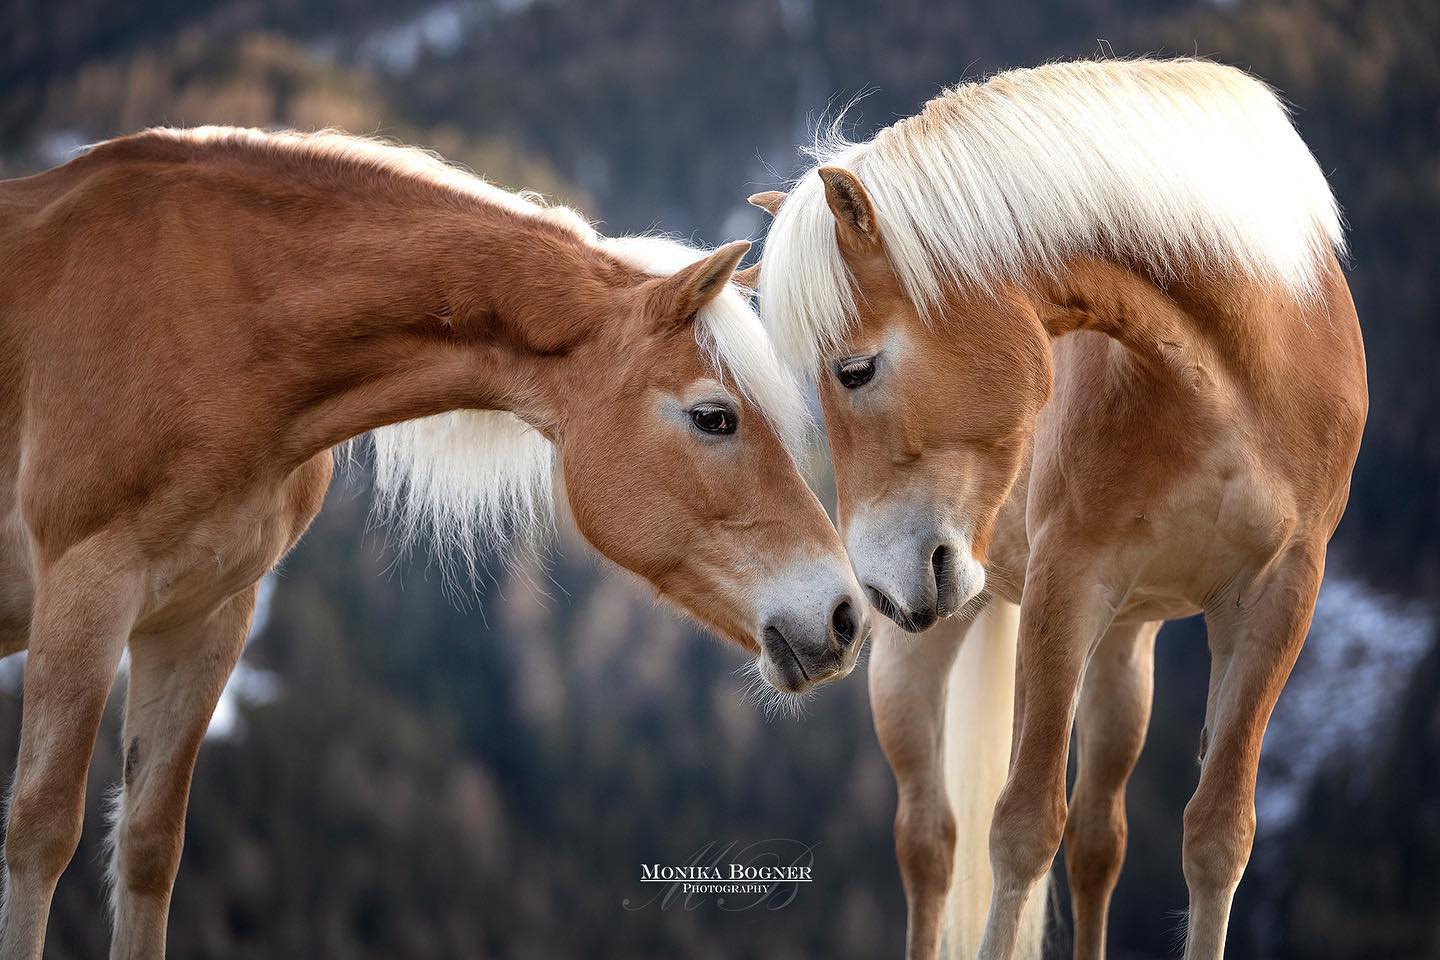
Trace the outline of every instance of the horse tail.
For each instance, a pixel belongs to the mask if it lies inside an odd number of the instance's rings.
[[[1007,776],[1011,750],[1019,610],[1014,604],[992,598],[969,629],[951,669],[946,702],[945,743],[946,780],[956,823],[954,870],[947,903],[944,955],[950,958],[974,958],[978,952],[990,903],[992,877],[989,859],[989,833],[995,803]],[[1037,960],[1042,956],[1052,881],[1048,873],[1031,896],[1020,924],[1014,956],[1019,960]]]

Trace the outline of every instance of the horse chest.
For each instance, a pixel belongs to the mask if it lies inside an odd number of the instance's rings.
[[[1021,602],[1025,572],[1032,563],[1073,565],[1113,587],[1118,620],[1174,619],[1198,613],[1215,593],[1246,582],[1269,562],[1289,539],[1295,524],[1295,505],[1283,482],[1274,480],[1241,441],[1193,442],[1184,457],[1140,463],[1125,459],[1134,452],[1109,448],[1102,436],[1045,447],[1041,436],[1031,463],[1000,514],[992,547],[991,588],[1009,601]],[[1064,460],[1079,447],[1096,463],[1108,463],[1126,475],[1126,483],[1118,483],[1108,469],[1085,471]]]
[[[207,614],[227,598],[257,582],[294,545],[320,507],[333,469],[329,451],[303,465],[278,485],[258,486],[194,522],[165,556],[151,566],[149,598],[138,628],[142,632],[166,629]]]

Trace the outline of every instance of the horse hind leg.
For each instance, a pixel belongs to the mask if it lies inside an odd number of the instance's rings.
[[[253,612],[257,587],[252,587],[237,595],[200,623],[159,634],[133,636],[123,739],[123,776],[115,808],[111,875],[115,927],[111,957],[133,960],[163,956],[170,899],[182,852],[185,815],[195,759],[219,698],[243,648]]]
[[[1077,774],[1069,805],[1064,842],[1075,929],[1074,956],[1079,960],[1102,960],[1106,955],[1106,928],[1109,905],[1124,859],[1127,836],[1125,789],[1143,748],[1153,699],[1155,639],[1162,622],[1115,624],[1100,642],[1086,668],[1076,719]]]
[[[1252,591],[1243,606],[1230,602],[1206,615],[1212,654],[1226,663],[1213,686],[1207,725],[1208,736],[1198,786],[1185,811],[1183,849],[1184,873],[1190,894],[1185,960],[1218,960],[1222,957],[1232,899],[1252,850],[1255,828],[1254,795],[1261,745],[1270,714],[1299,653],[1308,630],[1323,571],[1324,548],[1305,545],[1292,549]]]
[[[94,540],[75,546],[40,572],[26,667],[19,753],[7,814],[5,837],[4,902],[0,918],[0,960],[24,960],[41,956],[48,914],[56,883],[79,843],[83,819],[86,778],[96,735],[125,640],[137,616],[141,600],[140,579],[121,552]]]

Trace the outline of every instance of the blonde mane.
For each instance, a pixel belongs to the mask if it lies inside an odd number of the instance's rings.
[[[472,578],[478,570],[479,551],[534,537],[549,528],[556,492],[555,449],[542,435],[509,412],[464,410],[393,425],[372,432],[378,517],[390,523],[405,546],[427,533],[437,545],[451,548]],[[152,134],[193,144],[237,144],[261,151],[289,151],[413,179],[558,226],[633,269],[654,276],[669,276],[710,252],[659,236],[603,238],[583,216],[567,207],[546,205],[537,193],[511,193],[425,150],[326,130],[317,133],[277,132],[221,127],[191,129],[157,128]],[[733,284],[696,316],[695,338],[715,369],[753,403],[793,452],[801,446],[810,421],[800,385],[779,358],[746,295]]]
[[[1077,253],[1098,253],[1141,263],[1163,281],[1197,270],[1238,275],[1283,287],[1301,300],[1313,297],[1327,256],[1344,252],[1343,220],[1327,182],[1272,89],[1239,70],[1202,60],[1144,60],[1058,63],[1008,72],[946,90],[916,115],[883,130],[867,143],[849,143],[833,124],[814,150],[817,166],[843,166],[857,175],[872,199],[889,258],[908,297],[928,315],[951,284],[991,285],[1055,270]],[[795,184],[769,231],[758,293],[766,322],[786,363],[813,376],[821,352],[836,343],[856,316],[849,274],[839,250],[820,179],[813,168]]]

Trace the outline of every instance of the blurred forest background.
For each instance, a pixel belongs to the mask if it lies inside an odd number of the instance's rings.
[[[1196,53],[1253,70],[1287,95],[1349,218],[1354,253],[1350,271],[1371,361],[1372,417],[1310,643],[1271,728],[1260,794],[1261,840],[1235,906],[1231,957],[1440,957],[1440,451],[1440,5],[1432,0],[887,0],[473,0],[0,0],[0,176],[18,176],[63,161],[84,143],[156,123],[336,127],[423,143],[507,186],[538,189],[580,206],[612,232],[661,228],[713,243],[764,231],[743,197],[792,175],[819,112],[868,91],[852,118],[860,135],[914,111],[942,86],[1001,68],[1069,56]],[[362,463],[337,482],[316,525],[269,585],[265,614],[200,759],[170,931],[174,957],[897,957],[904,941],[903,899],[890,845],[894,787],[872,735],[863,676],[822,692],[803,720],[771,719],[742,697],[741,656],[702,637],[563,534],[543,561],[494,566],[487,591],[456,601],[425,557],[397,559],[368,525],[368,477]],[[1192,788],[1208,661],[1201,626],[1187,621],[1162,633],[1153,732],[1130,794],[1132,844],[1113,913],[1114,957],[1172,955],[1186,898],[1180,864],[1181,809]],[[817,843],[815,881],[781,911],[627,910],[641,862],[679,862],[707,843],[773,838]],[[56,897],[46,956],[66,960],[104,955],[102,815],[104,787],[118,778],[114,709],[93,770],[87,833]],[[20,711],[20,662],[0,663],[0,756],[12,766]],[[1053,949],[1069,955],[1063,903]]]

